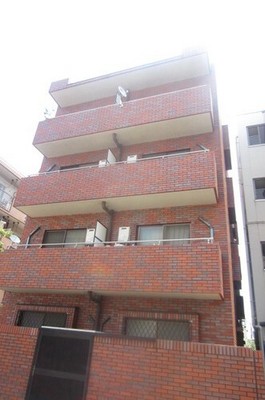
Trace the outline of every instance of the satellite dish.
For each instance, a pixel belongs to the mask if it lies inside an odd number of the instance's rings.
[[[20,239],[19,237],[13,234],[8,238],[14,243],[17,244],[19,244],[21,240]]]
[[[118,87],[118,91],[122,96],[126,98],[127,96],[128,90],[125,90],[123,87],[119,86]]]

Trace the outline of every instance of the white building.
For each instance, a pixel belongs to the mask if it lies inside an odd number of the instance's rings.
[[[265,326],[265,111],[261,111],[238,116],[236,126],[234,125],[232,131],[236,132],[237,138],[237,157],[239,174],[240,192],[243,208],[243,220],[244,232],[242,237],[245,242],[246,260],[248,267],[249,289],[251,304],[251,310],[254,327],[258,325]]]

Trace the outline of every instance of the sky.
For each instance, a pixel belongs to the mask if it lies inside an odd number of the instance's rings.
[[[0,66],[1,78],[0,103],[1,107],[0,130],[0,157],[24,175],[37,173],[41,164],[42,156],[32,144],[38,122],[43,119],[45,107],[51,110],[54,106],[48,93],[51,82],[67,78],[76,81],[176,56],[185,48],[199,46],[208,50],[211,63],[215,65],[220,110],[222,123],[226,123],[233,116],[240,113],[265,109],[265,51],[264,18],[265,0],[238,1],[234,0],[192,0],[133,0],[89,0],[85,1],[53,0],[10,0],[1,3],[0,10],[1,61]]]

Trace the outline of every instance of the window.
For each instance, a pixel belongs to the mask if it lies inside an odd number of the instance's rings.
[[[190,152],[190,148],[186,148],[184,149],[183,149],[168,151],[152,153],[143,154],[142,157],[142,158],[146,158],[159,157],[170,155],[176,155],[178,154]]]
[[[40,328],[41,326],[64,327],[66,326],[66,321],[67,317],[66,313],[47,312],[31,311],[20,311],[19,313],[17,325],[19,326]]]
[[[231,156],[230,150],[229,149],[225,149],[224,151],[225,163],[225,167],[227,171],[232,169]]]
[[[258,178],[254,179],[255,199],[265,199],[265,178]]]
[[[98,162],[93,162],[89,163],[77,164],[62,166],[61,165],[60,170],[64,170],[73,169],[83,168],[87,167],[96,166],[98,165]]]
[[[46,247],[76,247],[76,243],[83,243],[85,242],[87,229],[71,229],[67,230],[56,230],[46,231],[44,235],[43,242],[44,244],[48,244],[50,245]],[[80,244],[79,246],[83,246],[84,245]]]
[[[4,196],[5,188],[5,186],[4,185],[0,183],[0,202]]]
[[[248,133],[248,137],[249,145],[252,145],[265,144],[265,124],[260,124],[262,125],[251,126],[247,127]]]
[[[126,319],[126,330],[125,332],[127,336],[135,337],[148,338],[152,338],[170,340],[190,341],[190,322],[186,321],[164,320],[133,319]]]
[[[261,242],[262,255],[263,259],[263,267],[265,271],[265,242]]]
[[[189,224],[169,224],[167,225],[160,225],[140,226],[138,229],[138,240],[142,240],[143,242],[138,244],[145,245],[160,244],[160,240],[165,240],[162,244],[169,245],[167,244],[174,245],[181,245],[190,242],[186,240],[179,240],[182,239],[188,239],[190,236],[190,228]],[[178,240],[174,240],[170,241],[170,239],[180,239]]]

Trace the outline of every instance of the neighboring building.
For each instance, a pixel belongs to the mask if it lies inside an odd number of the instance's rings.
[[[0,159],[0,223],[3,228],[11,230],[13,234],[19,238],[21,237],[24,227],[25,223],[26,215],[14,207],[14,201],[19,182],[22,176],[4,161]],[[3,243],[5,248],[11,245],[12,243],[9,239],[5,238],[0,239]],[[3,296],[3,291],[0,290],[0,304]]]
[[[10,229],[14,234],[20,238],[22,234],[24,227],[25,223],[26,215],[17,209],[14,205],[15,196],[18,188],[19,183],[22,177],[22,175],[16,171],[4,161],[0,159],[0,219],[5,229]]]
[[[237,391],[243,395],[264,390],[260,352],[253,356],[250,350],[236,348],[239,316],[235,315],[235,296],[239,293],[241,277],[236,252],[232,261],[231,244],[236,242],[234,215],[231,192],[228,201],[226,176],[223,140],[218,113],[215,77],[205,52],[182,54],[182,56],[76,83],[65,80],[51,84],[50,93],[59,106],[55,118],[40,122],[34,140],[34,145],[44,156],[40,174],[22,179],[15,206],[28,215],[22,241],[26,245],[3,254],[3,272],[0,278],[0,288],[7,291],[0,314],[4,344],[10,334],[17,345],[21,360],[32,360],[36,334],[34,327],[53,325],[54,329],[42,329],[26,398],[33,399],[36,392],[53,400],[53,382],[72,399],[81,398],[86,386],[85,372],[92,351],[91,373],[87,398],[221,398],[228,397]],[[64,368],[56,376],[55,360],[50,372],[50,357],[67,357],[75,344],[81,362],[65,361]],[[101,335],[94,334],[94,347],[88,351],[84,343],[86,330],[104,331]],[[24,385],[29,373],[29,361],[25,361],[20,377]],[[74,397],[70,380],[77,385],[81,397]],[[249,369],[255,370],[258,383],[252,379]],[[12,393],[16,388],[5,385],[5,393]],[[67,379],[66,385],[59,379]],[[26,394],[22,386],[21,396]]]
[[[237,146],[240,190],[244,213],[243,214],[244,234],[246,245],[247,258],[250,289],[250,296],[253,320],[253,327],[261,326],[265,326],[265,305],[264,301],[265,295],[265,161],[265,115],[264,111],[260,111],[238,116],[235,127],[235,131],[237,135]],[[258,340],[258,332],[256,329],[256,342],[259,347]],[[260,328],[264,330],[263,334],[265,338],[265,328]]]

